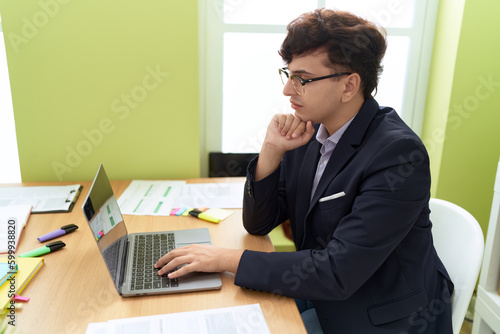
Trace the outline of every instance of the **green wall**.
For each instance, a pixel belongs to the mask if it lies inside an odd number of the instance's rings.
[[[200,172],[198,62],[198,10],[196,1],[132,0],[111,1],[63,0],[0,0],[0,11],[5,38],[13,101],[22,177],[22,181],[73,180],[92,180],[100,162],[104,163],[110,179],[198,178]]]
[[[117,1],[53,0],[0,0],[0,10],[7,52],[23,181],[68,180],[91,180],[101,161],[112,179],[149,178],[183,178],[199,176],[200,156],[198,69],[198,10],[196,1],[126,0]],[[500,154],[500,82],[500,45],[497,41],[500,23],[496,16],[500,11],[500,2],[493,0],[440,0],[439,10],[422,137],[430,153],[433,180],[432,196],[449,200],[465,208],[477,218],[485,232],[488,221],[496,167]]]
[[[431,154],[433,185],[433,197],[445,199],[465,208],[478,220],[486,234],[491,207],[496,169],[500,156],[500,48],[498,41],[500,2],[495,0],[465,0],[462,14],[455,0],[441,0],[435,41],[440,47],[435,44],[426,110],[424,129],[422,136]],[[453,42],[458,26],[459,38],[455,53],[453,55]],[[451,26],[443,24],[448,21],[456,24]],[[448,74],[452,76],[445,78],[441,77]]]

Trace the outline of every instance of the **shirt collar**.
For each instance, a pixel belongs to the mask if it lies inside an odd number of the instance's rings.
[[[324,145],[326,141],[329,141],[335,144],[337,144],[340,139],[357,114],[356,114],[341,127],[335,133],[328,137],[328,132],[326,128],[323,124],[320,124],[320,126],[317,133],[316,138],[317,141]]]

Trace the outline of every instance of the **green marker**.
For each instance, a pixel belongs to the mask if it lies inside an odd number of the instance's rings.
[[[49,253],[53,252],[65,246],[65,245],[66,244],[61,241],[55,241],[44,246],[25,253],[19,256],[20,257],[35,257],[43,255]]]

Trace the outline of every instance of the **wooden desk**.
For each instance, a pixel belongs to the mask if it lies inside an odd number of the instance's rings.
[[[271,333],[306,333],[305,329],[293,299],[282,297],[269,293],[250,291],[234,286],[234,275],[230,273],[222,273],[222,290],[124,298],[119,296],[114,286],[82,213],[81,207],[92,182],[78,182],[85,187],[71,213],[43,214],[32,214],[21,238],[17,254],[21,254],[32,249],[40,247],[37,237],[72,222],[80,227],[77,231],[57,239],[65,242],[67,246],[63,249],[45,256],[45,264],[21,294],[32,299],[21,309],[16,311],[16,324],[22,333],[51,333],[55,334],[84,333],[89,322],[103,322],[113,319],[218,308],[259,303]],[[191,217],[160,217],[123,215],[129,232],[141,232],[184,229],[204,227],[209,228],[213,244],[221,247],[269,251],[274,251],[269,238],[249,235],[243,228],[241,220],[241,210],[234,210],[234,213],[219,224],[214,224]],[[111,181],[117,199],[131,181]],[[23,183],[23,186],[50,185],[55,183]],[[207,182],[207,179],[197,179],[188,182]],[[210,179],[210,181],[224,182],[228,179]],[[56,183],[69,184],[77,182]]]

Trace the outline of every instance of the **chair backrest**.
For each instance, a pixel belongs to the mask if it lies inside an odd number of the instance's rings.
[[[210,152],[209,155],[209,177],[237,177],[246,176],[246,170],[249,163],[259,153],[232,153]]]
[[[482,231],[476,219],[468,212],[462,208],[454,204],[444,200],[431,198],[429,205],[431,210],[430,219],[433,224],[432,231],[434,241],[434,245],[439,256],[446,268],[454,284],[455,288],[452,297],[452,314],[453,332],[458,334],[463,323],[466,312],[476,285],[482,261],[484,249],[484,239]]]

